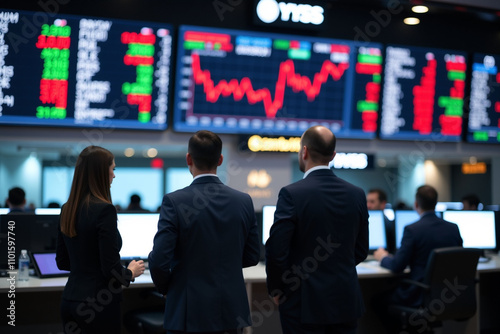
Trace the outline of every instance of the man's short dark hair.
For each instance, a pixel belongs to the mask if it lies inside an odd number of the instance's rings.
[[[332,139],[327,141],[323,137],[318,130],[318,126],[313,126],[304,132],[302,139],[302,145],[307,147],[310,156],[312,161],[316,163],[320,163],[325,164],[330,162],[335,151],[336,141],[336,137],[332,132]]]
[[[141,199],[139,195],[138,194],[135,194],[131,195],[130,199],[130,203],[137,204],[139,204],[141,201]]]
[[[201,130],[197,132],[190,138],[188,146],[188,152],[191,156],[194,164],[197,169],[203,171],[207,171],[215,169],[217,167],[222,151],[222,141],[218,135],[210,131],[205,130]]]
[[[383,190],[378,188],[374,188],[369,190],[368,193],[377,193],[378,196],[378,200],[381,202],[387,202],[387,194]]]
[[[416,201],[418,205],[423,211],[427,211],[434,210],[437,203],[438,194],[436,190],[431,186],[427,185],[423,185],[418,188],[416,194]]]
[[[461,200],[463,202],[465,201],[469,203],[470,206],[478,207],[480,203],[480,200],[478,196],[474,194],[468,194],[470,195],[463,196]]]
[[[18,187],[14,187],[9,190],[8,199],[9,203],[14,206],[16,206],[23,205],[25,201],[25,192],[22,188]]]

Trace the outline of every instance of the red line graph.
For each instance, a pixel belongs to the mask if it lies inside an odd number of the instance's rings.
[[[198,85],[203,85],[204,91],[207,102],[216,103],[221,95],[224,97],[228,97],[232,95],[235,101],[239,101],[246,95],[249,103],[254,104],[259,102],[263,102],[266,115],[269,118],[275,118],[277,113],[283,106],[285,90],[286,86],[291,87],[294,93],[304,92],[311,103],[320,93],[322,85],[327,81],[330,75],[336,82],[340,79],[349,66],[349,63],[340,63],[336,65],[329,60],[325,60],[322,65],[320,72],[315,74],[312,82],[308,77],[295,72],[295,66],[293,60],[289,59],[282,62],[279,68],[278,78],[275,86],[274,101],[269,88],[254,89],[250,78],[244,77],[239,82],[236,78],[228,81],[222,80],[215,84],[211,77],[210,70],[201,70],[200,58],[198,54],[192,53],[192,66],[194,82]]]

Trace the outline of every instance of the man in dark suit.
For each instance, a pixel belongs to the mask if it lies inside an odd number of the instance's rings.
[[[405,227],[400,247],[394,256],[389,255],[387,251],[383,249],[375,251],[374,256],[376,260],[380,261],[380,265],[396,273],[402,273],[406,267],[410,266],[410,279],[417,281],[422,281],[424,276],[425,270],[430,254],[434,249],[444,247],[462,246],[463,242],[457,225],[446,221],[436,216],[435,211],[438,196],[437,191],[431,186],[425,185],[418,188],[416,193],[414,206],[420,216],[420,220]],[[422,297],[418,287],[411,285],[400,286],[384,301],[378,301],[377,310],[389,331],[393,330],[391,319],[387,318],[386,311],[387,304],[398,304],[416,307],[422,302]]]
[[[260,246],[254,209],[250,196],[225,186],[216,175],[217,168],[222,162],[222,141],[217,135],[209,131],[199,131],[191,137],[186,158],[189,169],[194,178],[190,186],[164,196],[153,249],[149,256],[149,267],[153,281],[159,292],[166,295],[164,325],[168,333],[239,333],[243,327],[250,326],[249,304],[243,277],[242,268],[258,264],[260,254]]]
[[[334,159],[336,138],[330,130],[322,126],[311,127],[302,135],[300,151],[298,157],[300,170],[305,172],[304,179],[285,187],[280,190],[274,221],[266,247],[266,265],[268,291],[278,305],[283,333],[355,333],[358,319],[364,311],[364,307],[356,270],[356,265],[365,259],[368,253],[368,215],[365,195],[363,190],[337,177],[328,167],[330,161]]]

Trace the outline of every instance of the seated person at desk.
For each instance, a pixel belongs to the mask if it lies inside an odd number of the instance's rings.
[[[367,201],[367,206],[368,210],[379,210],[383,211],[385,209],[387,202],[387,195],[383,190],[379,189],[370,189],[368,192],[366,197]],[[396,247],[395,242],[396,239],[395,234],[395,230],[394,221],[389,220],[384,213],[384,221],[386,234],[387,250],[391,254],[395,252]]]
[[[457,225],[446,221],[437,217],[434,210],[437,203],[438,192],[432,187],[427,184],[418,188],[415,197],[415,208],[420,216],[420,220],[405,227],[400,247],[393,257],[384,249],[378,249],[374,254],[375,259],[379,261],[381,266],[397,273],[403,272],[408,265],[410,268],[409,278],[416,281],[422,281],[429,256],[433,249],[444,247],[462,246],[463,242]],[[418,306],[421,302],[421,297],[417,286],[398,286],[395,291],[375,301],[376,306],[375,308],[390,333],[395,322],[387,316],[387,306],[391,304],[397,304],[411,306]]]
[[[471,194],[463,197],[462,197],[461,201],[463,205],[463,210],[478,210],[478,207],[480,203],[480,200],[477,195]]]
[[[130,198],[130,203],[128,207],[127,206],[127,211],[142,212],[148,212],[148,210],[144,209],[141,205],[141,197],[137,194],[133,194]]]
[[[10,209],[10,213],[26,212],[25,207],[26,203],[25,192],[22,188],[18,187],[15,187],[10,189],[8,193],[8,197],[6,201],[7,204]]]

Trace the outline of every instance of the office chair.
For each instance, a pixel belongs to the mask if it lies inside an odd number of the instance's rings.
[[[418,333],[433,333],[434,328],[442,326],[442,321],[447,320],[463,321],[472,317],[476,311],[476,272],[478,260],[482,253],[479,249],[456,247],[435,249],[431,254],[427,263],[423,283],[407,279],[403,279],[404,283],[415,285],[423,290],[423,303],[418,307],[410,307],[399,305],[389,305],[389,314],[400,318],[402,329],[408,332],[414,331]]]
[[[125,327],[129,333],[138,334],[165,334],[166,330],[163,328],[164,314],[164,304],[159,306],[141,309],[128,312],[124,317],[124,323]],[[155,291],[148,291],[145,292],[145,298],[151,297],[155,298],[159,298],[164,301],[164,297],[159,293]]]

